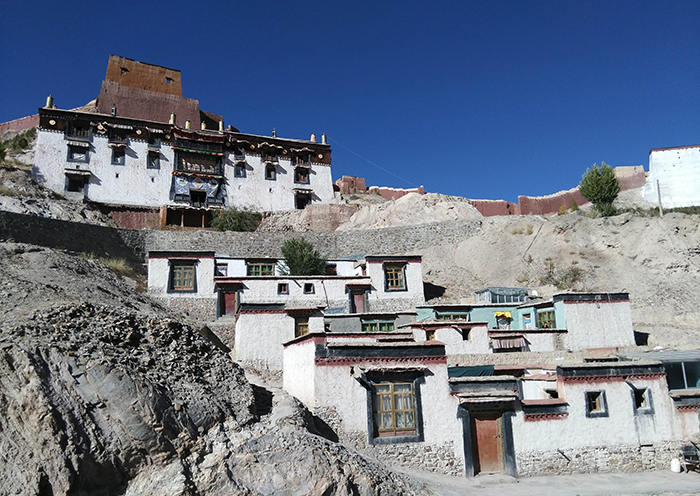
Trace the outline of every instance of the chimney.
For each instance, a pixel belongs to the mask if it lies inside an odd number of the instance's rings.
[[[224,124],[223,120],[220,120],[219,123],[219,132],[223,132],[224,130]]]
[[[324,132],[321,136],[321,143],[323,144],[327,144],[327,137],[325,133]]]
[[[48,95],[46,100],[46,104],[45,108],[53,108],[53,97],[52,95]]]
[[[310,141],[314,143],[316,142],[316,136],[313,132],[310,137]]]
[[[170,115],[169,124],[171,125],[175,125],[176,123],[176,117],[175,113],[171,113]]]
[[[185,129],[189,130],[191,126],[191,124],[190,120],[186,120],[185,123]]]
[[[277,137],[277,133],[276,128],[273,128],[272,133],[272,137]]]

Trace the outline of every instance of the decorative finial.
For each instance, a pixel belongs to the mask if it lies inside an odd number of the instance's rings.
[[[321,136],[321,143],[323,144],[327,144],[327,137],[325,133],[324,132]]]
[[[186,120],[185,123],[185,129],[189,130],[191,128],[191,124],[190,120]]]
[[[176,123],[176,115],[175,113],[171,113],[170,115],[169,124],[171,125],[175,125]]]
[[[316,141],[316,136],[313,132],[310,137],[310,141],[315,143]]]

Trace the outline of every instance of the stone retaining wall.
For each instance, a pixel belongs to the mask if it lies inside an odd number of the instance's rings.
[[[334,408],[316,408],[313,413],[323,420],[338,436],[340,442],[355,449],[388,465],[394,465],[423,470],[455,476],[464,476],[464,467],[463,460],[457,459],[454,454],[454,447],[452,442],[441,445],[432,445],[425,442],[415,442],[391,444],[371,445],[367,442],[368,434],[364,432],[347,432],[343,430],[342,421]]]
[[[671,459],[678,456],[679,448],[682,442],[666,442],[652,445],[632,446],[594,447],[571,449],[562,449],[563,454],[558,452],[544,452],[522,451],[516,452],[516,462],[519,476],[550,475],[577,473],[611,472],[627,472],[649,470],[669,470]]]

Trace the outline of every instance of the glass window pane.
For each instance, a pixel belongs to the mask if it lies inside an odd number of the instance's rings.
[[[399,384],[395,384],[394,389],[395,391],[410,392],[411,390],[411,384],[401,383]]]
[[[382,410],[389,411],[392,409],[391,404],[391,397],[390,395],[386,395],[382,397]]]
[[[397,429],[405,427],[404,414],[403,412],[397,412],[396,415],[396,427]]]
[[[389,392],[390,390],[390,386],[387,384],[377,384],[376,386],[376,390],[379,392]]]
[[[680,363],[666,363],[665,367],[667,375],[667,380],[669,389],[684,389],[685,387],[682,368]]]
[[[390,413],[385,413],[382,415],[382,419],[381,428],[388,429],[389,429],[393,428],[392,419],[392,414]]]
[[[415,423],[412,409],[411,411],[406,412],[405,417],[405,419],[406,427],[411,428],[415,427]]]

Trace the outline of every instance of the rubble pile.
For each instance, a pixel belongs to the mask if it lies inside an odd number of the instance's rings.
[[[62,220],[112,226],[116,226],[112,219],[97,208],[86,202],[69,200],[38,184],[33,180],[29,171],[10,167],[0,167],[0,182],[3,186],[0,190],[0,210]]]

